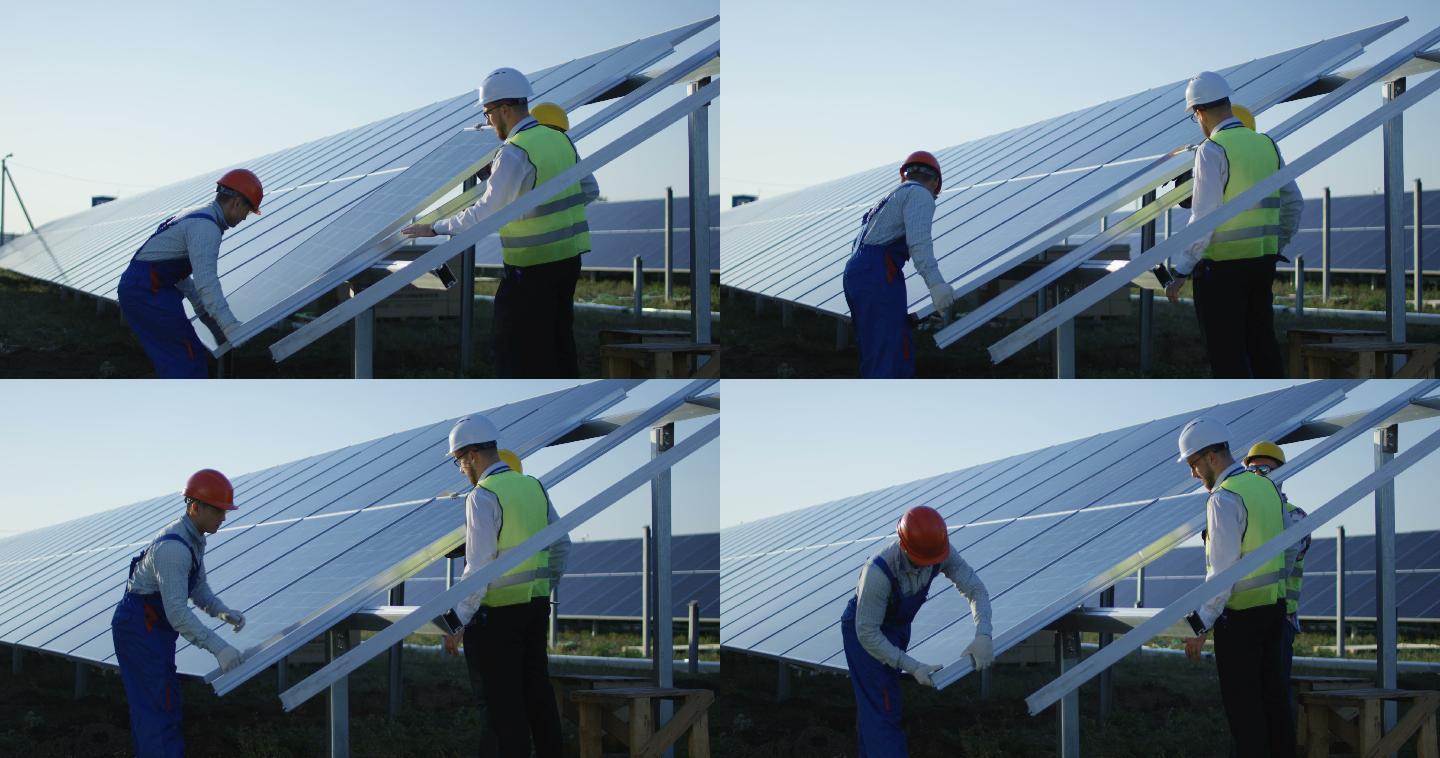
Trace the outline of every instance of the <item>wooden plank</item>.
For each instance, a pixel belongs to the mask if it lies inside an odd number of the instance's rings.
[[[1408,740],[1427,720],[1433,720],[1437,704],[1440,704],[1440,693],[1431,693],[1430,695],[1415,698],[1407,712],[1381,740],[1365,752],[1366,758],[1378,758],[1398,751]]]
[[[630,726],[629,741],[630,755],[634,758],[644,756],[654,731],[654,720],[652,708],[652,700],[647,697],[636,697],[631,700],[629,712],[629,722]]]
[[[1327,758],[1329,754],[1330,736],[1328,725],[1329,708],[1323,704],[1306,704],[1308,727],[1308,758]]]
[[[654,736],[641,755],[645,758],[661,758],[667,748],[674,744],[687,731],[698,716],[703,715],[714,701],[714,694],[707,690],[697,690],[684,698],[682,707]]]
[[[603,758],[602,740],[603,736],[599,718],[600,708],[599,704],[581,703],[579,707],[579,742],[581,758]]]
[[[1359,744],[1355,745],[1362,755],[1369,755],[1380,740],[1383,730],[1383,714],[1382,701],[1377,698],[1364,699],[1362,706],[1359,725],[1360,737]]]
[[[699,714],[691,728],[688,745],[689,749],[689,758],[711,758],[708,730],[708,708]],[[1432,743],[1434,739],[1434,729],[1435,721],[1432,717],[1429,726]],[[1417,758],[1427,758],[1423,754]],[[1429,758],[1434,758],[1433,752]]]
[[[1417,742],[1416,751],[1417,758],[1440,758],[1440,730],[1437,730],[1437,717],[1433,710],[1422,726]]]

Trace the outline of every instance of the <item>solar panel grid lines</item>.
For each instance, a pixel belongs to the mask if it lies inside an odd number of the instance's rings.
[[[938,508],[952,526],[952,546],[981,574],[994,600],[997,644],[1007,644],[1003,623],[1026,623],[1048,595],[1028,583],[1041,581],[1076,592],[1086,576],[1094,577],[1101,559],[1113,561],[1115,543],[1123,538],[1145,539],[1142,548],[1175,538],[1176,520],[1186,509],[1203,519],[1203,496],[1179,496],[1196,486],[1174,461],[1174,436],[1194,412],[1111,432],[894,488],[858,505],[850,500],[806,510],[810,522],[779,528],[768,519],[736,529],[742,541],[732,545],[730,529],[722,532],[722,643],[729,647],[830,668],[844,669],[838,630],[840,608],[852,593],[859,566],[892,537],[894,520],[910,505],[927,504]],[[1223,405],[1206,413],[1227,415],[1237,438],[1270,433],[1338,401],[1339,393],[1311,386],[1295,388]],[[916,626],[910,649],[920,660],[953,661],[974,632],[963,625],[969,608],[944,580],[935,586]],[[875,515],[850,535],[825,529],[833,522],[845,523],[847,512],[873,506]],[[795,550],[781,538],[764,539],[765,532],[802,532],[809,549]]]
[[[206,566],[211,587],[228,605],[245,611],[250,622],[235,642],[240,648],[278,634],[306,613],[374,573],[377,559],[403,559],[418,539],[427,545],[452,535],[464,523],[458,496],[437,504],[435,495],[464,489],[463,477],[444,458],[445,434],[453,420],[446,420],[233,478],[240,507],[223,530],[208,538]],[[0,543],[0,640],[100,663],[114,663],[107,623],[122,587],[128,560],[183,511],[180,496],[172,494],[48,529],[42,541],[23,534]],[[489,415],[502,426],[502,442],[524,455],[565,434],[577,424],[624,398],[623,387],[598,382],[493,409]],[[198,674],[214,668],[210,655],[181,642],[178,659],[183,673]]]
[[[965,168],[947,167],[947,186],[983,185],[942,197],[937,208],[934,233],[942,272],[952,284],[999,273],[1016,262],[1007,258],[1043,241],[1030,238],[1122,186],[1146,169],[1142,157],[1154,158],[1193,136],[1179,104],[1183,81],[1070,114],[1075,120],[1104,123],[1099,129],[1066,128],[1067,120],[1054,119],[1024,128],[1007,140],[1013,147],[982,151],[974,167],[996,175],[972,177]],[[770,212],[765,200],[724,214],[725,243],[722,279],[728,285],[846,316],[839,277],[861,214],[851,211],[804,216],[785,230],[760,227]],[[1226,69],[1238,91],[1253,102],[1274,101],[1312,81],[1317,68],[1327,70],[1358,54],[1360,44],[1397,25],[1391,23]],[[836,183],[856,190],[847,204],[868,206],[894,178],[893,167],[864,172]],[[1164,126],[1151,135],[1143,123],[1099,117],[1106,114],[1157,118]],[[929,292],[918,281],[908,281],[910,304],[923,307]],[[774,216],[795,215],[804,200],[776,200]],[[791,194],[833,198],[836,188],[828,186]],[[1033,174],[1045,175],[1042,179],[1014,181]]]
[[[317,274],[334,275],[355,251],[338,232],[311,240],[326,227],[344,227],[357,244],[397,220],[391,206],[405,205],[394,179],[478,118],[472,94],[467,93],[246,162],[269,187],[261,216],[230,231],[223,241],[218,267],[223,286],[237,315],[245,322],[293,294],[293,288],[313,281]],[[216,171],[94,208],[42,226],[38,234],[21,237],[5,247],[0,266],[109,299],[115,298],[120,274],[135,251],[160,221],[179,210],[202,207],[211,200]],[[714,25],[718,19],[711,18],[542,70],[531,76],[538,96],[573,107],[585,103],[674,51],[673,46]],[[415,188],[412,204],[440,187]],[[200,330],[203,343],[214,346],[208,330]],[[375,192],[389,186],[391,193]]]

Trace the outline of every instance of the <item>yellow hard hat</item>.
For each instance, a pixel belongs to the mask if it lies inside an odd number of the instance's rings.
[[[1263,440],[1254,444],[1249,450],[1244,459],[1244,464],[1249,465],[1251,459],[1257,457],[1266,457],[1274,459],[1278,464],[1283,465],[1286,461],[1284,453],[1280,447],[1272,442]]]
[[[523,473],[522,464],[520,458],[512,451],[508,449],[501,449],[498,453],[499,458],[503,462],[512,470],[517,473]]]
[[[1244,106],[1232,104],[1232,114],[1239,119],[1246,128],[1253,130],[1257,127],[1254,116],[1249,109]]]
[[[530,115],[541,124],[567,132],[569,128],[569,121],[565,111],[559,105],[549,102],[543,102],[530,108]]]

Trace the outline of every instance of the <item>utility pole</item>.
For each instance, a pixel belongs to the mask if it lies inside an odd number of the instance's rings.
[[[8,168],[4,165],[9,158],[14,156],[12,152],[0,159],[0,246],[4,245],[6,240],[4,230],[5,184],[8,177]]]

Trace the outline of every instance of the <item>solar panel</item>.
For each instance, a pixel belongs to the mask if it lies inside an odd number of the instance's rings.
[[[248,623],[240,635],[222,632],[240,650],[277,638],[303,620],[334,606],[379,576],[394,575],[393,583],[434,559],[416,557],[434,549],[448,550],[464,521],[462,497],[443,495],[469,489],[463,475],[445,458],[450,419],[233,478],[239,508],[208,541],[206,559],[209,585],[228,605],[245,611]],[[109,626],[111,614],[123,591],[128,560],[183,511],[181,495],[175,493],[0,541],[0,641],[107,665],[115,662]],[[501,444],[525,456],[566,435],[585,421],[624,398],[624,385],[600,381],[483,411],[501,430]],[[216,668],[212,655],[181,641],[176,660],[180,672],[199,676]],[[204,618],[216,630],[224,624]]]
[[[1195,140],[1198,132],[1183,110],[1184,80],[1021,128],[937,151],[947,181],[935,212],[933,234],[941,275],[963,293],[1036,253],[1037,235],[1052,229],[1121,189],[1174,149]],[[840,279],[862,211],[896,183],[894,163],[802,191],[729,209],[723,216],[722,280],[726,285],[848,316]],[[1294,93],[1361,52],[1362,47],[1400,24],[1391,22],[1221,70],[1236,92],[1235,100],[1260,111]],[[926,306],[929,292],[917,274],[907,278],[909,308]]]
[[[1187,525],[1204,512],[1206,494],[1175,459],[1176,439],[1182,426],[1203,411],[1198,410],[721,530],[721,642],[728,648],[834,669],[845,669],[838,620],[854,589],[861,564],[893,538],[895,522],[908,507],[923,504],[937,508],[952,527],[951,544],[982,577],[992,598],[994,639],[999,652],[1033,634],[1031,627],[1057,617],[1121,576],[1114,569],[1125,561],[1194,534]],[[1228,423],[1236,448],[1262,438],[1279,438],[1343,399],[1343,385],[1311,383],[1215,406],[1202,412]],[[950,664],[974,637],[967,604],[947,581],[940,581],[916,620],[909,652],[920,660]]]
[[[254,331],[275,324],[313,297],[370,266],[378,258],[354,255],[365,244],[461,180],[464,170],[498,146],[491,131],[462,132],[479,119],[473,92],[466,94],[244,163],[268,186],[262,214],[224,235],[218,267],[222,286],[236,316]],[[119,278],[133,253],[163,219],[183,208],[202,206],[213,198],[214,182],[223,168],[181,182],[102,205],[50,223],[2,248],[0,267],[114,300]],[[529,74],[537,97],[572,109],[593,99],[671,53],[676,45],[715,23],[712,18]],[[198,329],[201,340],[214,347],[207,329]]]
[[[1440,620],[1440,531],[1396,533],[1397,615],[1405,619]],[[1203,547],[1178,548],[1160,557],[1145,568],[1145,604],[1149,607],[1163,607],[1205,579]],[[1333,618],[1335,614],[1335,537],[1314,538],[1306,557],[1306,567],[1299,606],[1299,616]],[[1346,617],[1375,617],[1374,535],[1355,535],[1346,537]],[[1116,584],[1114,604],[1121,607],[1134,605],[1137,580],[1132,574]]]
[[[558,614],[561,619],[638,620],[642,615],[642,586],[641,539],[574,541],[567,557],[567,565],[557,594]],[[687,618],[689,601],[699,601],[701,619],[714,620],[719,619],[719,534],[672,536],[672,618]],[[446,564],[442,561],[429,566],[405,582],[405,604],[420,605],[445,588]],[[455,577],[463,574],[464,558],[455,560]],[[374,604],[385,604],[384,595],[373,598]]]
[[[599,202],[587,206],[586,213],[593,249],[582,256],[582,269],[589,271],[632,271],[634,258],[640,255],[645,271],[662,271],[664,267],[664,199]],[[674,197],[672,205],[672,270],[689,273],[690,266],[688,198]],[[476,245],[476,265],[499,266],[502,261],[498,236],[491,235]],[[711,250],[719,250],[719,227],[711,227]],[[719,217],[719,196],[711,196],[711,219]],[[712,263],[712,273],[719,271],[718,263]]]
[[[1331,197],[1331,217],[1330,266],[1332,271],[1368,273],[1386,272],[1384,230],[1385,216],[1383,195]],[[1291,260],[1303,255],[1307,272],[1317,272],[1322,264],[1321,198],[1307,198],[1299,232],[1283,254]],[[1424,217],[1422,232],[1423,269],[1430,274],[1440,273],[1440,191],[1428,190],[1422,192],[1422,213]],[[1405,271],[1414,272],[1414,192],[1406,192],[1402,204],[1402,216],[1405,227],[1404,248]],[[1281,262],[1281,268],[1292,269],[1290,264]]]

